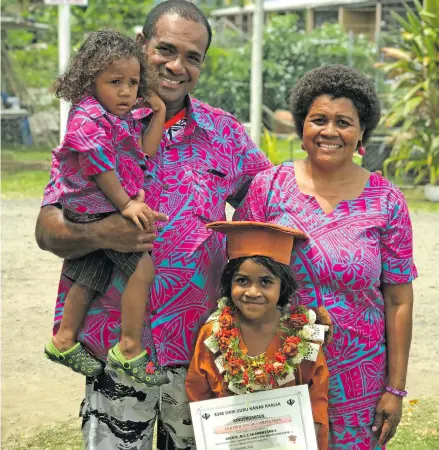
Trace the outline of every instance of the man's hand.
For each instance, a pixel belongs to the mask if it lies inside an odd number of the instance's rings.
[[[378,445],[381,447],[388,443],[395,434],[402,415],[402,398],[391,393],[385,392],[378,402],[376,409],[374,421],[372,428],[372,430],[379,438]]]
[[[148,230],[140,231],[132,221],[117,213],[99,221],[99,229],[96,233],[96,248],[111,249],[124,253],[131,252],[146,252],[153,249],[153,242],[155,239],[155,227],[153,224]],[[167,220],[166,216],[158,213],[154,213],[157,220],[163,221]]]
[[[134,203],[133,211],[143,211],[142,205],[144,206],[147,216],[141,219],[145,229],[141,226],[139,219],[137,219],[138,223],[135,224],[134,220],[130,218],[126,218],[125,213],[129,208],[124,209],[122,213],[125,217],[123,217],[119,214],[114,214],[102,220],[90,225],[100,224],[97,234],[98,242],[98,248],[109,248],[121,252],[143,252],[152,250],[156,229],[154,223],[158,221],[167,222],[168,218],[165,214],[154,211],[144,204],[145,195],[144,190],[140,190],[138,195],[130,201]]]

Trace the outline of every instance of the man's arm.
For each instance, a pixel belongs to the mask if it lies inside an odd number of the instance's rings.
[[[155,228],[145,231],[139,231],[132,221],[124,218],[119,214],[114,214],[102,220],[91,223],[83,224],[73,223],[64,218],[62,211],[57,207],[49,205],[41,209],[37,221],[35,234],[37,242],[41,249],[49,251],[62,258],[69,259],[74,259],[99,249],[106,249],[110,248],[120,252],[143,252],[152,250],[155,237]],[[154,212],[156,221],[168,221],[167,217],[163,214]],[[138,200],[145,197],[142,190]]]
[[[80,257],[97,249],[94,245],[92,237],[94,229],[93,224],[79,224],[73,223],[65,219],[61,210],[55,206],[49,205],[41,209],[37,221],[35,233],[37,243],[41,249],[50,251],[61,258],[75,259]]]

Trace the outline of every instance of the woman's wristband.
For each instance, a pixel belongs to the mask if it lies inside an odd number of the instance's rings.
[[[388,392],[400,397],[406,397],[407,395],[407,391],[402,391],[394,388],[390,386],[386,386],[385,390]]]

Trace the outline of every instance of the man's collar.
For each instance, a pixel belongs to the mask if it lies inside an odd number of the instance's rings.
[[[213,129],[213,125],[207,118],[205,109],[201,107],[201,102],[195,99],[188,95],[187,101],[188,109],[188,126],[190,127],[192,120],[198,126],[202,129],[211,131]]]
[[[205,130],[212,130],[212,125],[206,118],[206,111],[201,106],[202,103],[188,95],[185,102],[188,112],[187,116],[188,120],[187,128],[192,128],[196,125]],[[86,111],[92,118],[96,119],[105,115],[112,117],[116,117],[106,111],[98,101],[92,96],[85,96],[78,105]],[[152,113],[152,109],[143,107],[132,110],[132,114],[135,119],[139,120],[150,115]]]

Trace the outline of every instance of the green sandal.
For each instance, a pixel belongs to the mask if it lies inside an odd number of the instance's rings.
[[[104,364],[90,353],[82,344],[78,342],[70,349],[64,352],[60,352],[54,345],[52,339],[46,346],[44,352],[46,357],[52,361],[61,364],[82,375],[92,377],[96,376],[103,372],[104,368]]]
[[[146,385],[149,387],[158,386],[169,383],[170,381],[165,372],[157,368],[151,360],[146,350],[133,359],[127,360],[120,351],[119,344],[118,344],[109,350],[107,364],[121,374],[125,374],[138,383]]]

